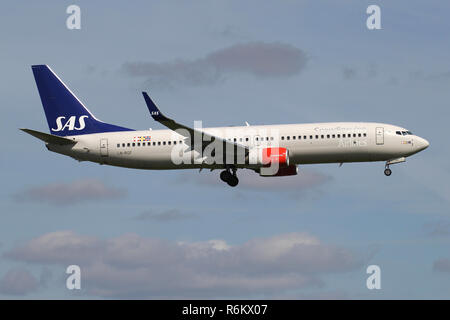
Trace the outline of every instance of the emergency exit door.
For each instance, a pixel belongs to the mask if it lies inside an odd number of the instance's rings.
[[[377,127],[376,130],[376,144],[379,145],[383,145],[384,143],[384,128],[382,127]]]
[[[108,155],[108,143],[107,139],[101,139],[100,142],[100,153],[102,157],[107,157]]]

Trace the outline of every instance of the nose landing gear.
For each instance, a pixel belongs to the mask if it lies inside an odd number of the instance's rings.
[[[386,167],[384,171],[384,173],[386,176],[390,176],[392,173],[392,171],[389,167],[389,165],[386,165]]]
[[[392,174],[392,170],[388,167],[392,164],[395,164],[403,162],[405,162],[405,157],[400,157],[402,158],[393,159],[386,162],[384,173],[386,176],[390,176]]]
[[[236,174],[237,169],[235,168],[227,168],[227,169],[221,172],[220,175],[220,179],[228,184],[229,186],[234,187],[238,185],[239,181]]]

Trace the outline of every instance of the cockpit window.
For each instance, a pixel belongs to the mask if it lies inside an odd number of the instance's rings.
[[[413,135],[413,133],[409,131],[406,131],[408,135]]]
[[[397,136],[398,135],[402,135],[402,134],[400,131],[396,131]]]

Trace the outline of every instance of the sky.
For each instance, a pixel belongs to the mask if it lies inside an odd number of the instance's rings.
[[[9,1],[2,4],[0,31],[2,71],[0,76],[1,142],[0,237],[0,299],[185,299],[190,298],[235,299],[450,299],[450,180],[449,149],[446,143],[450,97],[450,36],[449,3],[445,1],[299,1],[293,0],[271,1],[133,1],[133,6],[123,1]],[[146,89],[165,114],[186,125],[200,119],[204,126],[299,123],[343,121],[371,121],[399,125],[430,141],[430,148],[392,167],[392,177],[383,176],[384,163],[300,165],[297,177],[263,178],[245,170],[238,171],[240,185],[234,189],[219,181],[219,171],[142,171],[81,162],[47,151],[42,142],[20,131],[19,127],[49,132],[31,69],[32,64],[48,64],[95,115],[106,122],[134,129],[164,129],[150,118],[140,92]],[[66,28],[67,6],[74,4],[81,8],[81,30]],[[368,30],[366,7],[374,4],[381,8],[381,30]],[[81,271],[81,290],[68,290],[66,267],[77,264]],[[380,266],[381,289],[367,289],[368,266]]]

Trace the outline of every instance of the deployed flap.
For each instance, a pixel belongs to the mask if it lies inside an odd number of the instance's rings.
[[[142,92],[143,95],[151,116],[152,118],[168,128],[175,131],[178,129],[185,129],[176,132],[186,137],[186,138],[191,139],[194,137],[194,133],[202,135],[204,137],[202,146],[202,150],[195,150],[202,153],[205,146],[215,140],[222,142],[225,146],[229,146],[224,150],[235,150],[236,154],[243,154],[247,155],[249,150],[247,146],[232,142],[220,137],[212,135],[200,130],[194,129],[178,123],[162,114],[161,112],[155,104],[151,99],[146,92]],[[194,150],[198,147],[192,144],[191,146]]]
[[[23,129],[23,128],[19,130],[21,130],[43,141],[47,143],[61,145],[65,145],[76,144],[77,142],[73,140],[66,138],[37,131],[29,129]]]

